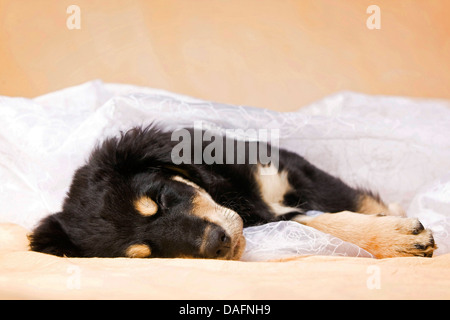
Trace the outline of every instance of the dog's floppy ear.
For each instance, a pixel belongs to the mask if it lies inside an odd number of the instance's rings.
[[[29,236],[31,250],[50,254],[60,256],[75,257],[79,256],[79,251],[75,245],[71,241],[69,237],[65,231],[61,222],[61,217],[62,213],[57,213],[44,218]]]

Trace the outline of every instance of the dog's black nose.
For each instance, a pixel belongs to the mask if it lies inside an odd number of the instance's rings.
[[[204,235],[207,237],[205,246],[204,251],[206,258],[220,258],[224,257],[229,253],[231,246],[231,238],[227,234],[224,229],[219,226],[215,226],[210,229],[207,235]]]

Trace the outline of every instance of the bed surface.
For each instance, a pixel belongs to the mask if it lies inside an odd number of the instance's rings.
[[[1,245],[0,250],[0,298],[15,299],[450,299],[450,253],[433,258],[412,258],[376,259],[326,256],[305,256],[278,262],[248,262],[192,259],[163,259],[93,258],[89,259],[77,258],[63,258],[27,251],[26,229],[12,224],[0,224]]]

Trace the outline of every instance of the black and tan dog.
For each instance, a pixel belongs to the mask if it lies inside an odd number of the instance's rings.
[[[251,164],[186,164],[174,165],[170,154],[176,143],[171,140],[171,132],[162,131],[154,127],[132,129],[118,137],[109,138],[93,151],[87,163],[76,172],[62,211],[44,218],[30,236],[30,245],[33,250],[60,256],[77,257],[185,257],[231,259],[239,259],[245,247],[245,239],[242,233],[243,227],[281,220],[293,220],[338,237],[361,247],[379,258],[406,256],[420,256],[431,257],[435,246],[431,232],[425,229],[417,219],[404,218],[397,216],[401,210],[398,206],[384,204],[379,197],[367,191],[350,187],[338,179],[317,168],[298,155],[279,148],[279,163],[276,169],[273,165]],[[304,214],[308,209],[329,212],[315,217],[309,217]],[[277,170],[272,174],[265,174],[267,170]]]

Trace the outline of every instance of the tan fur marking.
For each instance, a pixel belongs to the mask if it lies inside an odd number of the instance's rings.
[[[180,182],[188,185],[196,189],[201,189],[198,185],[180,176],[175,176],[171,178],[173,179],[172,180]]]
[[[209,194],[200,189],[196,196],[194,197],[192,214],[193,214],[205,220],[218,225],[224,229],[227,234],[231,237],[235,250],[230,251],[230,255],[222,258],[225,259],[239,259],[243,253],[243,250],[239,250],[240,247],[246,243],[238,240],[242,237],[243,226],[243,222],[240,216],[234,211],[218,204],[211,198]],[[206,231],[202,242],[202,246],[206,245],[205,237],[207,237]]]
[[[168,165],[165,166],[165,167],[170,170],[175,171],[184,176],[189,177],[189,173],[187,171],[180,168],[176,166]]]
[[[284,170],[284,171],[279,172],[273,165],[267,166],[258,165],[258,170],[255,175],[255,178],[258,184],[260,191],[262,197],[266,204],[271,208],[273,213],[274,213],[278,216],[289,212],[296,211],[302,212],[302,210],[285,206],[282,204],[285,194],[291,190],[292,188],[288,180],[288,172]]]
[[[158,207],[156,203],[150,198],[146,196],[143,196],[134,202],[134,206],[135,208],[141,215],[146,216],[151,216],[155,214],[158,210]]]
[[[420,228],[419,220],[390,216],[367,215],[345,211],[332,214],[324,214],[314,217],[297,216],[294,220],[301,223],[337,237],[345,241],[355,244],[371,253],[378,258],[383,258],[420,255],[426,256],[430,256],[436,247],[433,240],[431,232]]]
[[[232,210],[217,204],[207,192],[194,183],[179,176],[176,176],[171,179],[186,184],[196,189],[196,194],[192,201],[193,205],[192,214],[207,221],[218,225],[224,229],[231,238],[235,248],[236,249],[229,253],[231,254],[223,259],[239,259],[243,252],[243,248],[245,248],[245,240],[242,241],[243,222],[241,217],[236,212]],[[203,248],[199,249],[201,253],[206,243],[207,231],[206,229],[202,241]]]
[[[151,254],[151,250],[149,246],[144,244],[134,244],[127,248],[126,252],[126,256],[132,258],[145,258],[150,256]]]
[[[238,214],[232,210],[219,205],[206,193],[198,193],[193,200],[193,207],[192,214],[210,222],[217,224],[225,229],[230,236],[236,235],[236,231],[242,232],[243,223],[242,220]]]
[[[359,201],[357,212],[361,213],[370,214],[389,214],[389,210],[387,206],[381,201],[380,201],[369,195],[362,195]]]
[[[402,208],[400,204],[396,203],[392,203],[388,205],[389,214],[394,216],[405,217],[406,217],[406,213],[404,209]]]

